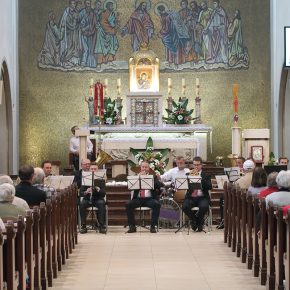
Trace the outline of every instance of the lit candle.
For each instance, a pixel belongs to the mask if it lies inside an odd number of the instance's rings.
[[[185,84],[185,80],[186,79],[182,78],[182,94],[185,94],[185,90],[186,86]]]
[[[196,78],[196,86],[199,86],[199,78]]]
[[[104,90],[106,96],[108,92],[108,80],[107,77],[104,81]]]
[[[117,86],[120,87],[121,85],[121,79],[119,77],[117,80]]]
[[[172,86],[172,79],[170,78],[168,78],[168,94],[172,93],[171,92]]]
[[[233,95],[234,97],[237,96],[238,92],[238,84],[233,84]]]
[[[234,113],[237,114],[238,112],[238,107],[239,103],[238,96],[238,84],[234,84],[233,87],[233,101]]]

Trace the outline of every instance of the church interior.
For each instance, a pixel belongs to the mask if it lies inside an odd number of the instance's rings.
[[[208,0],[167,0],[50,0],[0,0],[0,167],[0,289],[178,289],[290,289],[290,211],[290,172],[287,167],[290,156],[290,74],[290,6],[287,0],[246,1]]]

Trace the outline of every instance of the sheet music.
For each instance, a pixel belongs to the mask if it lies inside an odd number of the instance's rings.
[[[104,175],[104,171],[98,170],[97,172],[83,171],[82,174],[82,186],[92,186],[93,182],[93,177],[94,179],[94,180],[103,179],[104,179],[105,173]]]
[[[59,189],[64,189],[70,186],[73,182],[75,177],[73,176],[61,176],[60,182]]]
[[[127,176],[128,184],[128,189],[131,190],[136,190],[140,189],[140,181],[139,176]]]
[[[153,175],[140,175],[141,185],[141,189],[146,189],[144,190],[148,189],[146,190],[154,189]]]
[[[138,175],[136,176],[129,176],[127,177],[128,183],[128,189],[133,190],[143,189],[147,190],[154,189],[154,180],[153,175]]]
[[[51,187],[57,190],[58,189],[64,189],[68,187],[73,183],[74,177],[75,176],[68,176],[58,175],[54,176],[52,175],[47,177],[46,177],[44,181],[44,185]]]
[[[240,168],[238,167],[231,167],[229,168],[224,168],[224,171],[226,175],[227,175],[230,182],[233,182],[239,179],[240,177]]]
[[[229,182],[228,176],[226,175],[217,175],[215,176],[217,183],[218,189],[223,189],[224,184],[225,182]]]
[[[188,179],[187,177],[183,177],[181,178],[176,178],[175,181],[175,188],[178,190],[187,190],[188,188]]]

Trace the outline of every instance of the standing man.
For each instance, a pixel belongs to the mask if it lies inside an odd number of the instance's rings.
[[[155,175],[154,178],[154,189],[150,190],[134,190],[133,198],[126,205],[126,210],[128,221],[129,229],[126,233],[132,233],[136,232],[135,220],[134,213],[134,209],[140,207],[148,207],[152,209],[151,225],[150,230],[151,233],[156,233],[155,225],[157,227],[160,210],[161,205],[159,201],[160,188],[163,184],[159,181]],[[150,170],[148,161],[143,161],[141,164],[141,170],[139,175],[148,175]]]
[[[194,189],[194,183],[190,183],[183,203],[182,208],[183,212],[189,217],[192,229],[195,231],[201,232],[203,229],[204,220],[204,216],[209,208],[210,199],[209,195],[209,191],[212,187],[210,177],[205,174],[202,170],[202,158],[197,156],[193,160],[193,164],[194,168],[191,172],[191,175],[195,176],[199,176],[201,179],[201,189]],[[199,209],[197,213],[191,210],[194,207],[198,207]]]
[[[75,131],[79,129],[78,126],[73,126],[71,129],[71,131],[73,135],[70,139],[69,151],[73,154],[73,164],[76,170],[79,170],[79,157],[80,143],[79,136],[75,136]],[[87,138],[87,158],[91,160],[92,162],[93,158],[93,145],[88,136]]]

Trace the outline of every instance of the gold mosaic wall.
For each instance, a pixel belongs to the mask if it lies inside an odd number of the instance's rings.
[[[68,146],[71,127],[76,124],[82,125],[87,122],[88,117],[87,108],[84,98],[88,91],[89,78],[109,78],[109,96],[114,96],[114,89],[117,77],[122,79],[122,95],[128,91],[129,76],[127,72],[118,73],[64,72],[38,69],[37,58],[42,47],[48,12],[54,9],[56,16],[56,20],[60,18],[67,1],[51,0],[32,0],[28,1],[19,1],[20,93],[20,164],[28,163],[37,166],[45,159],[60,160],[65,168],[68,163]],[[242,16],[244,44],[247,46],[250,58],[250,67],[246,70],[218,71],[186,72],[160,73],[160,90],[164,95],[164,107],[166,107],[167,87],[167,81],[168,77],[172,78],[173,85],[172,96],[180,96],[181,88],[181,79],[185,78],[187,86],[186,96],[190,99],[189,106],[193,106],[195,87],[195,78],[199,77],[201,88],[201,111],[203,123],[213,127],[213,154],[209,155],[209,160],[213,160],[218,155],[228,155],[231,151],[232,101],[232,88],[233,82],[239,84],[239,125],[243,128],[269,128],[270,124],[270,28],[269,1],[253,0],[249,1],[239,0],[225,0],[220,2],[232,18],[235,9],[240,9]],[[121,26],[125,24],[133,10],[134,1],[118,0],[118,5],[121,16]],[[120,40],[119,58],[127,59],[130,42],[130,36]],[[164,49],[160,42],[155,41],[151,47],[164,60]],[[165,1],[175,6],[177,11],[180,7],[176,1]],[[159,23],[153,11],[151,15],[155,23]],[[124,96],[123,104],[127,103]],[[207,2],[212,6],[212,1]]]

